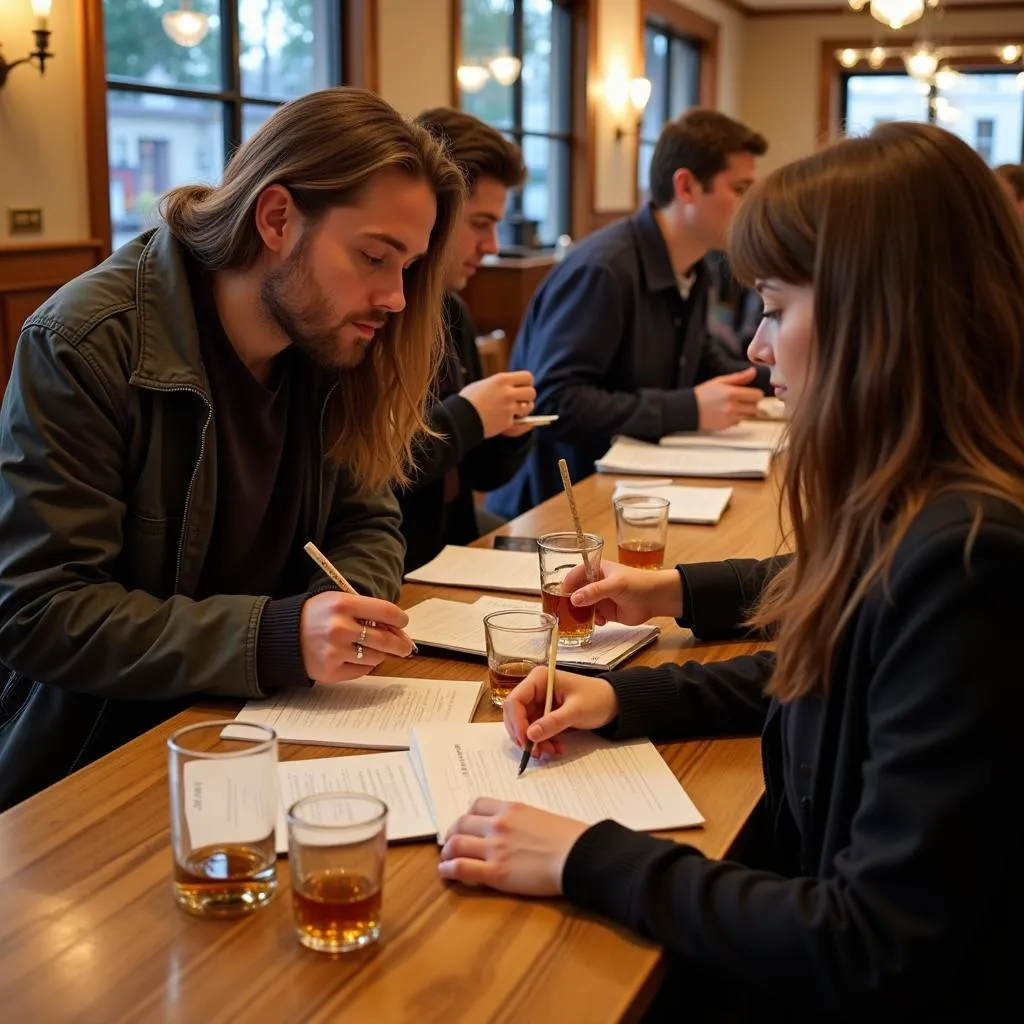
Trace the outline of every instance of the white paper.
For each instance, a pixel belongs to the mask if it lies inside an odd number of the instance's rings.
[[[282,691],[271,700],[248,702],[236,717],[236,721],[266,725],[276,730],[279,740],[311,744],[324,744],[375,749],[402,749],[408,747],[409,731],[413,725],[423,723],[463,723],[471,721],[485,682],[367,676],[358,680],[330,686],[319,684],[312,687]],[[224,733],[230,735],[230,726]]]
[[[770,469],[771,451],[722,448],[689,448],[650,444],[627,438],[617,438],[610,449],[596,464],[596,468],[602,472],[666,475],[677,477],[694,477],[764,478]]]
[[[646,831],[693,827],[704,820],[664,760],[647,739],[616,744],[587,733],[564,734],[565,755],[540,762],[532,759],[522,777],[517,774],[522,753],[509,739],[502,723],[488,723],[456,727],[426,726],[414,728],[410,757],[419,762],[429,790],[439,841],[476,798],[483,796],[523,803],[592,824],[610,818],[629,828]]]
[[[280,762],[278,766],[281,798],[276,835],[277,853],[287,853],[286,810],[300,798],[322,792],[343,791],[366,793],[377,797],[388,806],[387,841],[429,838],[435,834],[436,828],[427,798],[407,751]]]
[[[646,486],[642,481],[631,483],[618,481],[613,497],[634,494],[664,498],[669,501],[669,522],[716,525],[731,499],[732,488],[690,487],[678,485]]]
[[[427,599],[406,610],[410,618],[405,630],[413,640],[420,644],[486,657],[486,645],[483,618],[492,612],[506,610],[540,610],[541,604],[508,598],[482,597],[472,604],[436,598]],[[610,623],[595,628],[591,645],[575,648],[559,647],[557,661],[561,667],[604,669],[613,668],[636,650],[657,638],[660,630],[655,626],[627,626],[617,623]]]
[[[777,451],[784,447],[787,424],[783,421],[761,420],[747,420],[724,430],[716,431],[695,431],[671,434],[662,438],[660,443],[664,446],[701,448],[716,447],[751,450]]]
[[[535,552],[520,552],[488,548],[476,548],[447,545],[432,561],[406,574],[405,579],[415,582],[540,595],[539,557]]]
[[[182,770],[185,816],[190,848],[194,850],[210,845],[226,843],[242,844],[259,842],[267,838],[273,828],[278,800],[278,780],[275,768],[276,763],[268,757],[254,757],[192,760],[185,763]]]

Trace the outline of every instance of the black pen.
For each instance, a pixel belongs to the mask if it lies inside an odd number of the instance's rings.
[[[548,671],[544,713],[545,717],[550,713],[552,705],[558,641],[558,628],[557,621],[553,628],[548,661]],[[533,743],[527,738],[518,770],[517,777],[521,776],[524,772],[532,755]]]

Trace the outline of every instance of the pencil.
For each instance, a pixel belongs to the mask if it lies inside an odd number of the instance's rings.
[[[558,627],[557,621],[553,628],[548,661],[548,670],[544,712],[545,717],[551,710],[553,699],[554,680],[556,669],[556,660],[558,645]],[[522,775],[525,770],[532,755],[533,745],[531,741],[527,740],[520,763],[517,777]]]
[[[592,570],[588,557],[585,544],[585,539],[581,521],[575,501],[572,484],[566,460],[564,458],[557,461],[565,493],[572,517],[577,538],[577,542],[582,558],[586,577],[588,582],[593,582],[597,575],[596,570]]]
[[[304,550],[309,556],[320,568],[342,591],[354,596],[360,596],[344,576],[313,542],[309,542],[304,545]],[[418,654],[418,648],[413,641],[412,648],[412,654]],[[392,627],[383,627],[390,629]]]

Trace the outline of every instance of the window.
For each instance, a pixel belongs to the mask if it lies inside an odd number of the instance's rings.
[[[503,85],[490,73],[474,91],[460,86],[460,107],[497,128],[522,147],[529,175],[522,191],[513,194],[501,233],[504,245],[527,241],[534,224],[538,242],[549,246],[570,230],[572,25],[567,0],[461,0],[461,64],[486,68],[494,57],[508,54],[522,61],[520,75],[509,85]]]
[[[1024,95],[1017,83],[1017,71],[977,70],[962,73],[946,88],[919,82],[902,73],[855,73],[842,75],[843,123],[850,134],[867,131],[874,125],[890,120],[897,120],[936,123],[962,138],[990,165],[1020,162],[1024,157]]]
[[[185,6],[178,0],[103,0],[106,60],[110,203],[114,249],[154,223],[159,196],[170,187],[193,182],[217,183],[227,157],[261,125],[279,104],[308,92],[340,82],[341,0],[194,0],[190,9],[209,18],[208,32],[196,45],[184,46],[174,41],[163,28],[162,17]]]
[[[650,163],[658,136],[664,123],[673,119],[698,102],[700,75],[700,49],[698,43],[653,23],[647,23],[644,30],[645,75],[652,83],[651,96],[644,113],[638,150],[638,190],[643,196],[648,192]]]

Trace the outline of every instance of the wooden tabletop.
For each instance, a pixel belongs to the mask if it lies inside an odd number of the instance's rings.
[[[190,722],[233,716],[238,705],[205,703],[184,713],[0,816],[0,1019],[16,1022],[183,1022],[361,1022],[536,1022],[538,1017],[590,1024],[637,1019],[657,986],[660,957],[658,948],[561,902],[521,900],[444,884],[436,877],[437,848],[432,842],[390,847],[388,854],[382,940],[366,950],[333,958],[300,947],[292,931],[287,859],[278,862],[281,891],[269,908],[240,921],[198,921],[177,909],[172,900],[165,738],[175,729]],[[672,835],[716,858],[727,854],[762,792],[758,742],[752,739],[663,745],[659,748],[706,819],[705,827]],[[775,491],[770,483],[736,481],[731,506],[717,527],[671,525],[667,555],[672,562],[707,561],[729,556],[767,556],[776,550],[778,533]],[[661,639],[630,662],[644,665],[684,659],[716,660],[759,649],[754,644],[700,644],[668,619]],[[577,500],[586,529],[613,538],[612,478],[596,476],[577,485]],[[419,657],[382,665],[382,674],[482,680],[486,670],[482,661]],[[570,525],[565,501],[556,498],[498,531],[527,536]],[[400,602],[407,607],[431,595],[474,601],[480,592],[408,584]],[[318,757],[356,752],[281,744],[281,758]],[[477,721],[498,720],[490,704],[480,704]]]

